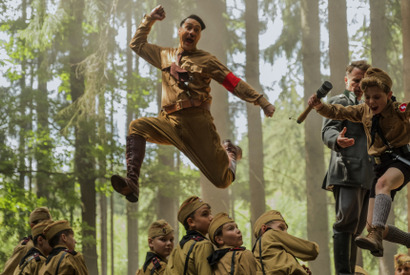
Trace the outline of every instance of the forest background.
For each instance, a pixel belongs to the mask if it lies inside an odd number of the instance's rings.
[[[335,218],[333,194],[320,189],[329,159],[329,150],[323,146],[320,133],[322,118],[313,111],[302,125],[297,124],[295,119],[304,109],[307,99],[327,79],[334,84],[331,96],[341,93],[344,88],[343,79],[346,65],[353,60],[364,59],[388,72],[394,78],[393,90],[399,101],[410,100],[410,1],[406,0],[209,0],[165,0],[161,2],[141,0],[1,0],[0,6],[0,205],[0,271],[19,239],[29,234],[28,215],[37,206],[49,206],[54,219],[67,219],[74,226],[78,243],[76,249],[84,254],[90,274],[133,274],[143,263],[147,249],[147,228],[155,219],[166,218],[176,230],[176,240],[185,232],[177,223],[176,214],[180,203],[189,195],[199,195],[211,204],[214,214],[225,210],[238,222],[248,249],[252,248],[253,240],[251,226],[260,214],[269,209],[276,209],[282,212],[289,226],[289,233],[319,243],[321,251],[318,260],[308,263],[314,274],[333,274],[332,227]],[[129,49],[128,44],[142,17],[158,4],[162,4],[167,14],[165,21],[155,23],[149,38],[150,42],[165,46],[176,46],[178,42],[176,30],[181,19],[192,13],[200,15],[207,24],[198,47],[214,54],[233,71],[274,102],[277,109],[273,118],[265,119],[258,108],[237,99],[217,84],[212,86],[213,104],[211,110],[221,138],[229,138],[243,147],[244,157],[239,163],[236,182],[226,190],[217,189],[182,155],[174,147],[149,144],[141,173],[141,191],[139,204],[130,204],[112,190],[109,179],[113,173],[125,174],[125,138],[129,122],[137,117],[154,116],[158,113],[161,91],[160,72],[142,60]],[[375,258],[365,251],[359,255],[359,262],[371,274],[393,274],[393,255],[407,248],[386,244],[384,258]],[[389,222],[406,231],[408,223],[407,189],[397,195]]]

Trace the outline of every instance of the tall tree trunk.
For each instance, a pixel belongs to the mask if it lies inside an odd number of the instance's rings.
[[[347,11],[346,0],[328,0],[328,18],[329,40],[329,52],[330,74],[330,81],[333,85],[333,94],[341,94],[345,89],[344,77],[346,74],[346,67],[349,63],[349,47],[348,42],[347,19]],[[362,250],[358,247],[358,257],[357,264],[363,267]],[[330,98],[330,94],[328,94],[328,98]]]
[[[370,5],[370,13],[371,47],[372,65],[387,71],[388,67],[388,63],[387,50],[388,44],[385,39],[390,36],[388,29],[386,14],[386,10],[387,0],[380,0],[378,1],[369,1]],[[384,254],[383,258],[380,258],[380,274],[387,275],[393,274],[394,267],[392,259],[397,252],[397,245],[388,242],[384,242]],[[390,224],[394,224],[395,216],[392,207],[387,223]]]
[[[321,251],[317,259],[310,264],[311,269],[313,274],[331,274],[330,267],[328,225],[326,195],[321,188],[321,183],[325,174],[324,167],[323,145],[321,139],[321,126],[322,118],[318,115],[313,114],[307,118],[305,125],[306,171],[307,214],[307,235],[309,240],[314,241],[318,243]],[[302,0],[302,54],[304,78],[304,98],[306,103],[313,92],[315,92],[321,84],[320,63],[320,33],[318,0]]]
[[[128,260],[127,275],[134,275],[139,265],[138,256],[139,258],[139,246],[138,242],[139,236],[138,231],[139,227],[138,220],[138,204],[132,203],[127,202],[127,236],[128,234],[127,245]],[[127,80],[127,91],[128,95],[137,92],[133,90],[133,70],[135,70],[138,74],[138,57],[135,57],[137,60],[137,66],[133,69],[134,56],[132,50],[127,47],[126,52]],[[133,28],[134,28],[132,20],[134,7],[135,3],[133,1],[128,3],[129,7],[126,11],[127,38],[127,42],[131,41],[133,33]],[[134,118],[135,114],[132,102],[128,101],[133,97],[129,96],[127,98],[127,109],[126,132],[125,134],[128,135],[128,127],[130,123]]]
[[[165,186],[160,186],[158,189],[158,202],[157,215],[158,219],[165,219],[176,231],[178,227],[177,215],[178,207],[178,201],[179,203],[177,192],[179,184],[178,182],[164,182]],[[176,40],[173,36],[175,28],[175,24],[169,21],[178,17],[177,9],[173,8],[178,4],[174,0],[170,0],[164,3],[164,8],[167,12],[167,24],[159,24],[155,27],[158,29],[158,44],[170,47],[175,44]],[[167,173],[172,171],[176,171],[175,162],[175,147],[163,145],[159,145],[157,151],[159,164],[164,167],[163,171]],[[158,80],[156,88],[157,92],[157,100],[158,112],[160,112],[161,106],[162,92],[161,73],[157,72]]]
[[[37,63],[38,87],[36,94],[37,127],[37,145],[36,143],[35,157],[37,164],[36,183],[37,181],[37,196],[49,198],[49,192],[46,191],[51,184],[51,181],[49,172],[52,166],[52,141],[50,137],[50,131],[48,123],[49,115],[49,107],[47,85],[47,77],[48,65],[47,54],[45,50],[40,49],[38,55]],[[46,11],[46,0],[41,0],[39,3],[37,12],[40,19],[40,25],[43,25]]]
[[[372,66],[387,70],[388,63],[387,56],[387,48],[388,44],[386,38],[390,36],[388,29],[386,15],[386,10],[387,0],[379,0],[377,1],[369,1],[370,5],[370,19],[371,41],[371,46]]]
[[[99,193],[100,203],[100,218],[101,244],[100,248],[101,270],[101,274],[103,275],[107,275],[107,263],[108,255],[107,257],[108,247],[108,218],[107,220],[108,211],[107,198],[104,192]]]
[[[403,86],[405,98],[406,102],[410,100],[410,2],[407,0],[402,0],[401,3],[402,28],[403,52]],[[410,184],[407,187],[407,212],[410,213]],[[410,232],[410,215],[407,214],[407,224],[408,228],[407,231]],[[407,252],[410,253],[410,248]]]
[[[26,72],[26,62],[25,58],[21,62],[21,70],[22,74],[19,80],[19,86],[21,91],[19,103],[19,107],[18,107],[20,115],[19,131],[18,160],[18,166],[19,174],[18,187],[22,189],[24,188],[24,184],[26,173],[26,148],[26,144],[25,140],[27,129],[29,126],[27,123],[26,108],[28,104],[27,100],[29,99],[27,94],[26,81],[25,70]],[[22,22],[25,22],[27,19],[27,0],[22,0]]]
[[[98,103],[99,105],[99,110],[98,112],[100,116],[98,128],[98,135],[101,147],[104,148],[103,152],[99,154],[98,162],[99,170],[99,177],[100,185],[103,191],[99,193],[100,213],[100,223],[101,244],[100,248],[101,264],[101,275],[107,275],[107,250],[108,246],[107,233],[107,198],[105,193],[107,182],[105,176],[107,171],[106,166],[106,160],[107,158],[105,154],[107,146],[106,145],[106,125],[105,120],[106,116],[105,107],[106,103],[105,99],[105,95],[103,92],[99,97]]]
[[[48,123],[49,115],[49,107],[46,75],[47,63],[45,59],[46,53],[40,51],[38,59],[38,89],[36,93],[37,128],[37,140],[40,141],[36,143],[35,157],[37,164],[36,183],[37,181],[37,197],[49,197],[47,190],[50,185],[51,185],[50,172],[52,165],[52,141],[50,137],[50,131]]]
[[[226,22],[223,15],[226,11],[226,0],[216,1],[205,1],[199,0],[197,3],[198,12],[207,25],[207,29],[201,35],[200,48],[210,52],[216,56],[222,63],[226,64],[227,60],[226,54],[227,50],[227,43],[226,39],[227,35]],[[234,142],[230,125],[228,98],[227,91],[220,85],[214,81],[211,82],[212,100],[211,112],[214,119],[214,123],[221,139],[229,138]],[[216,187],[201,173],[200,181],[203,199],[211,204],[213,213],[224,212],[229,213],[230,203],[230,197],[229,188],[221,189]]]
[[[328,18],[329,40],[329,53],[330,75],[330,81],[333,85],[333,93],[342,93],[345,88],[344,78],[345,72],[345,68],[349,62],[349,52],[348,39],[346,11],[346,0],[328,0]]]
[[[80,114],[79,120],[75,127],[75,154],[74,158],[75,166],[75,174],[80,184],[81,200],[83,205],[82,212],[82,236],[86,236],[88,241],[83,241],[83,252],[85,261],[90,274],[98,274],[96,246],[96,215],[95,168],[95,160],[92,151],[92,145],[94,141],[92,134],[95,132],[95,126],[86,114]],[[83,60],[85,56],[83,46],[82,27],[84,4],[84,0],[76,0],[71,3],[71,8],[73,21],[69,25],[69,32],[70,36],[68,40],[70,44],[69,62],[70,66],[70,84],[73,103],[84,94],[85,86],[84,77],[76,72],[79,62]]]
[[[248,156],[249,174],[249,180],[251,201],[251,224],[253,225],[256,220],[261,214],[265,212],[265,186],[263,168],[264,164],[263,155],[264,157],[263,147],[262,126],[260,108],[249,103],[246,104],[247,108],[248,138],[249,158]],[[245,17],[246,39],[246,63],[245,74],[247,82],[255,88],[258,92],[262,92],[262,88],[259,81],[259,29],[258,6],[258,0],[249,0],[245,2]],[[254,237],[252,233],[252,238]]]

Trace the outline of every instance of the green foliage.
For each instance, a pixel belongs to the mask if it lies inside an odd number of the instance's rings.
[[[287,59],[290,59],[295,51],[299,51],[301,44],[301,22],[300,1],[294,1],[282,0],[278,1],[278,5],[281,12],[281,18],[283,22],[283,29],[280,36],[276,42],[264,50],[263,53],[264,59],[268,61],[273,64],[276,57],[281,57],[285,55]]]

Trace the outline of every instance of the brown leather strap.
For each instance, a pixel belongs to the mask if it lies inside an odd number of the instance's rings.
[[[188,108],[195,107],[204,108],[202,109],[210,110],[210,103],[207,101],[204,102],[198,99],[187,99],[185,100],[178,100],[176,103],[167,105],[162,107],[162,110],[166,112],[168,114],[170,114],[177,111]]]

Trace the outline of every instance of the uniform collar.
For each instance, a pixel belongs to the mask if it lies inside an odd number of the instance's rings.
[[[147,252],[145,263],[144,263],[143,267],[144,273],[152,261],[154,265],[157,269],[157,266],[155,265],[161,264],[158,262],[162,261],[167,262],[163,259],[157,254],[153,252]],[[155,259],[157,260],[154,260]]]
[[[354,93],[355,92],[353,92],[346,90],[342,93],[346,96],[346,97],[354,103],[357,104],[361,102],[359,101]]]

